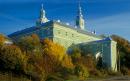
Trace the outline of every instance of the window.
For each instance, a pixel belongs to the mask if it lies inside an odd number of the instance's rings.
[[[108,44],[104,44],[105,47],[109,47],[109,45]]]
[[[72,34],[72,37],[74,37],[74,34]]]
[[[66,47],[68,44],[66,41],[65,43]]]
[[[58,34],[60,34],[60,31],[58,31]]]
[[[50,31],[47,31],[47,35],[50,35]]]

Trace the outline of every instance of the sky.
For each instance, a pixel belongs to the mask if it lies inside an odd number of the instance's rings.
[[[46,11],[46,15],[49,20],[61,20],[61,22],[68,23],[68,22],[72,25],[74,25],[77,12],[77,10],[78,0],[77,1],[75,0],[0,0],[0,33],[2,33],[8,35],[16,31],[24,29],[35,25],[36,20],[38,19],[41,6],[41,4],[43,4]],[[105,34],[107,35],[116,34],[130,40],[130,0],[81,0],[81,4],[84,17],[85,20],[86,30],[92,31],[96,30],[96,33],[99,34]]]

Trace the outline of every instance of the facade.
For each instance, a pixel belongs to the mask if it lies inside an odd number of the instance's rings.
[[[67,24],[61,23],[63,22],[57,21],[51,20],[51,21],[46,18],[45,10],[43,9],[43,5],[40,12],[40,16],[38,20],[36,22],[36,26],[24,29],[20,31],[14,32],[8,36],[14,40],[16,40],[24,36],[30,35],[33,34],[37,34],[40,38],[41,39],[48,38],[52,40],[54,42],[56,42],[60,44],[66,48],[67,49],[71,47],[71,45],[79,45],[83,47],[88,47],[84,49],[86,50],[90,50],[95,56],[101,55],[103,59],[103,60],[107,67],[113,69],[111,70],[117,71],[117,66],[116,57],[117,59],[116,52],[116,42],[114,41],[109,37],[104,38],[95,34],[96,33],[92,33],[86,30],[85,29],[85,23],[84,25],[85,20],[83,18],[82,12],[80,4],[79,3],[78,12],[78,13],[76,17],[76,26],[74,27]]]
[[[113,71],[117,71],[117,58],[115,57],[117,57],[116,53],[117,55],[116,48],[116,44],[118,44],[109,37],[107,37],[101,40],[88,42],[80,44],[79,44],[81,49],[85,52],[88,53],[88,52],[92,54],[94,54],[94,55],[97,60],[100,56],[102,58],[103,64],[104,66],[109,68],[110,69],[115,70]]]

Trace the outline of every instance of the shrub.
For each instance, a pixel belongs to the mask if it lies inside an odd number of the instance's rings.
[[[15,70],[13,69],[17,70],[21,70],[22,64],[24,61],[24,56],[21,51],[20,48],[16,47],[18,46],[13,45],[9,45],[7,46],[3,46],[0,52],[0,55],[1,67],[8,69]]]
[[[121,68],[121,73],[124,75],[128,75],[129,70],[128,69],[128,68],[124,66],[122,67]]]
[[[74,66],[72,62],[72,61],[71,57],[66,54],[63,58],[62,62],[60,63],[62,63],[62,67],[71,68],[71,70]]]
[[[73,46],[69,49],[71,49],[69,53],[71,55],[72,59],[77,59],[81,57],[81,49],[80,51],[79,47],[75,46]]]
[[[43,59],[45,59],[41,56],[43,55],[38,55],[30,54],[29,56],[28,54],[28,59],[27,64],[25,69],[25,73],[33,78],[34,81],[45,81],[46,79],[47,74],[45,70],[47,70],[43,67],[47,67],[45,64]]]
[[[86,68],[82,65],[77,65],[75,68],[75,73],[79,78],[79,79],[83,80],[87,79],[88,75],[89,77],[89,73],[87,69],[88,68]]]

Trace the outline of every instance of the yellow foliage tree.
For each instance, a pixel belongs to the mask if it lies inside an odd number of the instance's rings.
[[[4,45],[3,44],[5,40],[5,37],[1,34],[0,35],[0,45]]]
[[[42,41],[43,49],[43,54],[48,54],[53,56],[60,61],[62,61],[64,56],[65,56],[66,52],[64,47],[56,43],[54,43],[50,40],[49,39],[45,39]]]
[[[62,64],[63,67],[70,68],[72,69],[74,66],[72,62],[72,61],[71,57],[66,54],[63,59]]]
[[[44,39],[42,42],[43,48],[43,54],[45,55],[49,55],[47,56],[53,57],[53,60],[49,60],[51,61],[55,61],[56,64],[60,64],[63,66],[61,67],[69,68],[73,68],[73,65],[71,57],[67,54],[65,48],[62,46],[56,43],[55,43],[52,41],[48,39]]]

